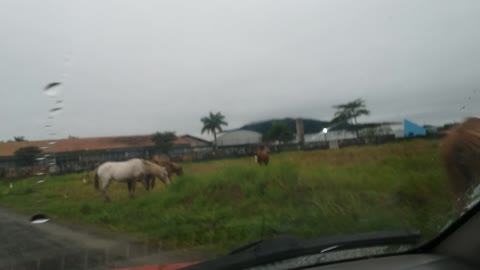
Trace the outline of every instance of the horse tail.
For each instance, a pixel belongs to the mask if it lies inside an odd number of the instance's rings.
[[[97,170],[95,172],[94,185],[96,190],[97,189],[98,191],[99,187],[99,178]]]

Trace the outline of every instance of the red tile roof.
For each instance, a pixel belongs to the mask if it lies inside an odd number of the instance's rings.
[[[0,142],[0,156],[14,156],[15,151],[23,147],[32,146],[43,147],[48,145],[48,150],[45,151],[54,153],[80,151],[97,150],[119,149],[126,148],[145,147],[154,146],[154,144],[151,140],[151,135],[138,135],[136,136],[126,136],[104,137],[79,138],[71,139],[66,139],[52,140],[53,144],[49,144],[50,141],[45,140],[39,141],[11,142]],[[178,138],[172,143],[175,145],[190,145],[189,141],[183,138]]]

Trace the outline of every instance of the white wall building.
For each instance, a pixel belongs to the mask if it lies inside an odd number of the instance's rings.
[[[357,137],[355,133],[356,132],[352,132],[344,130],[332,130],[334,131],[329,131],[325,134],[322,132],[310,134],[305,134],[305,143],[310,143],[324,141],[324,140],[329,141],[339,141],[347,139],[354,139]]]
[[[262,140],[262,134],[254,131],[244,130],[239,130],[233,130],[224,132],[218,135],[217,140],[217,145],[220,146],[232,146],[236,145],[255,144],[260,143]]]
[[[355,139],[358,137],[354,131],[340,130],[333,130],[329,131],[325,134],[321,131],[317,133],[305,134],[305,143],[321,142],[325,140],[330,142],[335,141],[340,141],[348,139]],[[401,123],[390,123],[381,125],[381,127],[391,129],[389,134],[393,134],[397,138],[404,138],[404,124],[400,122]]]
[[[396,139],[397,138],[404,138],[404,127],[403,123],[399,123],[397,124],[391,125],[392,131]]]

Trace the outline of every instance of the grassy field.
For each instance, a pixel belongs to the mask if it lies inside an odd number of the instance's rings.
[[[267,167],[260,167],[253,163],[253,158],[235,159],[184,164],[184,176],[176,178],[173,184],[165,189],[159,181],[155,191],[146,193],[141,186],[137,187],[137,197],[128,200],[126,184],[114,184],[110,186],[109,193],[113,201],[105,204],[91,182],[85,184],[77,174],[50,177],[48,181],[40,184],[33,178],[13,182],[13,188],[9,188],[9,180],[2,181],[0,187],[0,206],[31,213],[43,212],[55,219],[84,224],[92,224],[117,232],[126,233],[142,240],[159,241],[171,248],[201,246],[211,247],[216,251],[223,251],[242,244],[277,234],[293,234],[302,237],[315,237],[390,229],[411,229],[420,231],[427,238],[438,232],[449,219],[452,202],[447,180],[439,159],[438,148],[440,142],[418,140],[375,146],[354,147],[337,150],[302,152],[286,152],[271,156],[271,164]]]

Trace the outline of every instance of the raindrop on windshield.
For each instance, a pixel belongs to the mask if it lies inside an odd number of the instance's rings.
[[[13,187],[13,183],[10,182],[9,187],[11,190]]]
[[[464,111],[466,108],[466,106],[462,106],[462,109],[461,107],[460,111]]]
[[[41,179],[36,182],[38,183],[42,183],[46,181],[46,179]]]
[[[53,145],[57,143],[54,141],[49,141],[48,143],[49,145]]]
[[[40,157],[35,159],[38,161],[41,161],[45,159],[45,157]]]
[[[62,108],[60,107],[54,107],[56,108],[52,108],[50,111],[50,112],[54,112],[62,110]]]
[[[44,223],[49,221],[49,219],[46,215],[42,214],[37,214],[33,216],[32,216],[30,220],[31,224],[39,224]]]
[[[42,176],[46,173],[41,172],[37,172],[35,175],[40,176]]]
[[[43,146],[39,148],[43,149],[42,150],[48,149],[48,146]]]
[[[61,85],[63,85],[59,82],[52,82],[45,86],[44,91],[45,94],[50,97],[54,97],[60,94],[61,92]]]
[[[62,108],[60,107],[57,107],[53,108],[49,110],[50,116],[52,116],[53,117],[58,115],[62,110]]]
[[[58,100],[54,103],[59,104],[63,103],[63,101],[62,100]]]

